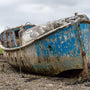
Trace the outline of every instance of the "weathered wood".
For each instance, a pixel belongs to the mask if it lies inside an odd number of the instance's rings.
[[[80,75],[81,75],[82,79],[90,78],[89,77],[88,70],[88,66],[86,56],[86,54],[83,50],[82,54],[83,64],[83,69]]]
[[[83,52],[84,51],[87,53],[85,50],[84,39],[82,39],[82,30],[85,28],[82,28],[80,29],[81,26],[80,26],[81,22],[87,21],[90,22],[88,18],[86,16],[82,15],[78,15],[71,17],[54,21],[55,22],[49,22],[45,24],[35,27],[31,29],[26,30],[22,30],[20,40],[23,42],[21,46],[14,48],[7,48],[2,46],[2,47],[4,54],[5,57],[9,63],[10,64],[15,67],[19,67],[24,70],[26,71],[26,70],[30,72],[30,73],[34,73],[48,75],[53,76],[51,75],[56,75],[64,71],[73,69],[83,69],[83,72],[86,74],[83,78],[88,76],[87,67],[84,55],[83,56],[81,55]],[[80,23],[79,26],[79,28],[77,23]],[[87,25],[86,22],[85,25]],[[86,28],[85,30],[87,30]],[[22,61],[21,59],[22,57]]]

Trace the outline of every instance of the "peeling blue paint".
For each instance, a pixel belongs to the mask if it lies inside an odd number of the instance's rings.
[[[86,54],[87,57],[89,57],[90,51],[90,24],[82,23],[80,25],[81,29],[82,37],[84,43],[84,47]]]
[[[11,47],[4,42],[6,41],[8,41],[10,45],[11,43],[13,48],[14,46],[16,49],[17,45],[15,33],[15,31],[20,30],[20,27],[18,27],[13,29],[8,30],[1,35],[1,38],[3,42],[2,43],[4,46],[9,48]],[[34,26],[27,25],[29,26],[24,26],[24,29],[28,29]],[[10,34],[6,36],[6,33]],[[11,33],[12,31],[12,35]],[[6,39],[7,37],[7,40]]]
[[[33,28],[31,27],[33,26],[29,26],[25,27],[25,29]]]
[[[46,57],[50,57],[50,55],[52,55],[56,57],[56,56],[60,57],[63,56],[63,57],[68,55],[73,56],[71,55],[76,56],[80,55],[80,45],[77,35],[75,27],[74,29],[73,26],[71,26],[69,27],[56,32],[49,36],[44,39],[40,40],[40,42],[38,42],[34,45],[36,45],[37,53],[38,57],[42,56]],[[67,34],[64,33],[67,32]],[[75,42],[76,40],[77,44]],[[65,39],[66,36],[66,41]],[[52,49],[49,48],[51,47]],[[48,47],[49,45],[50,47]],[[77,46],[79,47],[76,47]]]

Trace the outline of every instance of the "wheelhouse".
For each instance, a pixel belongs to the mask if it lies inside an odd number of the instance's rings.
[[[35,26],[36,25],[32,25],[28,24],[30,25],[25,25],[14,28],[8,29],[2,32],[0,36],[1,43],[4,47],[9,48],[18,48],[16,47],[20,46],[19,32],[20,31],[23,29],[24,30],[26,30]]]

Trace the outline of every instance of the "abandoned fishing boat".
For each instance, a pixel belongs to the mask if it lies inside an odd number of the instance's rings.
[[[2,43],[1,47],[3,50],[4,57],[5,57],[9,64],[15,67],[22,68],[20,69],[25,70],[31,73],[41,74],[45,75],[49,75],[51,76],[56,75],[64,71],[69,70],[79,69],[83,69],[84,67],[83,63],[85,62],[86,58],[85,59],[86,55],[88,58],[89,52],[88,47],[85,47],[88,45],[87,42],[90,42],[88,38],[89,38],[90,22],[87,16],[85,15],[76,15],[68,18],[62,19],[61,19],[51,22],[46,23],[39,26],[36,26],[32,28],[28,28],[27,30],[22,26],[20,31],[18,32],[20,33],[16,33],[17,31],[12,32],[17,28],[13,29],[10,29],[2,32],[1,35],[1,43]],[[17,43],[17,39],[19,40]],[[13,35],[13,36],[10,35],[14,34]],[[8,44],[5,44],[6,43]]]

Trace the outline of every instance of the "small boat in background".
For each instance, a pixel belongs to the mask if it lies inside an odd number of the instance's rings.
[[[47,75],[51,76],[56,75],[64,71],[69,70],[75,70],[84,69],[84,64],[86,61],[86,56],[88,57],[89,50],[88,49],[87,42],[90,42],[88,38],[89,38],[90,22],[87,16],[85,15],[76,15],[71,17],[57,20],[52,22],[48,22],[48,23],[33,27],[34,28],[28,28],[26,31],[24,27],[20,27],[22,28],[20,31],[20,36],[19,38],[18,33],[16,34],[10,34],[9,32],[13,31],[13,29],[7,30],[2,32],[1,35],[2,37],[1,40],[2,44],[1,47],[3,50],[4,57],[5,57],[9,64],[15,67],[21,67],[21,69],[29,72],[32,73]],[[4,44],[9,40],[2,40],[3,39],[5,39],[5,33],[8,32],[8,39],[11,40],[7,43],[9,44]],[[18,37],[19,41],[20,40],[19,45],[15,42],[18,40],[16,40]],[[13,37],[11,36],[9,35],[13,35]],[[9,45],[9,47],[7,46]]]

